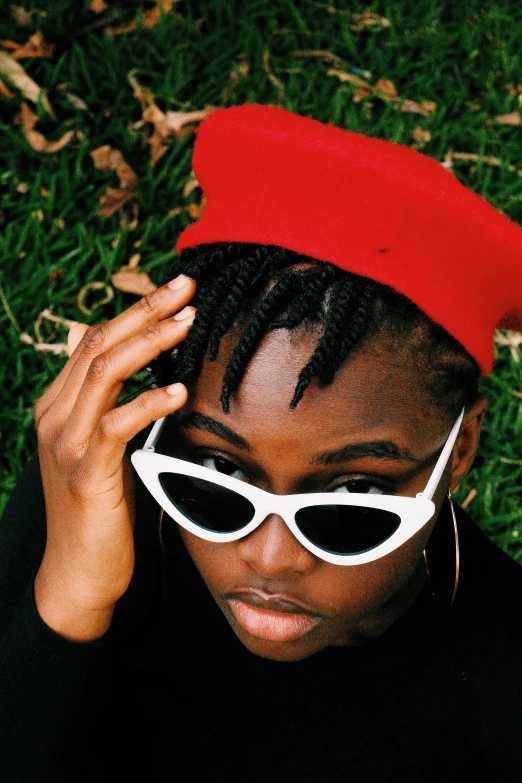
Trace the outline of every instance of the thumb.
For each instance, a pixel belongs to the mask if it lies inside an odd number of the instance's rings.
[[[70,357],[82,339],[84,335],[88,328],[89,328],[87,324],[79,323],[75,323],[70,329],[68,333],[67,344],[68,352],[68,356]]]

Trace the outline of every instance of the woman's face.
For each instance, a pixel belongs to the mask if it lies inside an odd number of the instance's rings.
[[[189,399],[180,416],[180,427],[174,447],[174,455],[233,476],[275,494],[344,490],[413,496],[424,489],[453,423],[433,402],[425,390],[417,365],[407,350],[367,349],[355,355],[339,370],[332,385],[320,389],[314,380],[296,409],[289,408],[300,369],[306,364],[317,343],[311,335],[280,330],[266,335],[249,366],[237,394],[232,397],[229,414],[223,413],[220,398],[224,370],[236,342],[229,336],[224,338],[217,362],[206,362],[197,385],[189,390]],[[254,653],[267,658],[289,661],[300,660],[326,647],[362,644],[384,632],[416,598],[426,578],[422,553],[449,486],[453,488],[468,471],[474,457],[485,403],[482,399],[466,416],[454,452],[434,497],[436,516],[408,542],[381,560],[358,566],[337,566],[321,560],[301,545],[278,515],[271,515],[247,537],[230,543],[211,543],[180,528],[182,538],[202,577],[241,642]],[[355,454],[353,446],[369,445],[364,456]]]

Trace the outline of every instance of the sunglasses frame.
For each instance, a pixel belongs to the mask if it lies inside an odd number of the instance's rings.
[[[225,543],[241,539],[259,527],[269,514],[276,514],[281,517],[298,541],[314,555],[332,564],[346,566],[368,563],[386,556],[402,545],[414,535],[433,517],[435,506],[432,499],[451,454],[458,435],[464,414],[463,408],[450,432],[425,489],[414,497],[357,493],[304,493],[289,495],[276,495],[242,481],[190,462],[154,452],[166,418],[166,416],[156,421],[142,449],[135,450],[131,456],[131,462],[146,487],[167,514],[188,531],[208,541]],[[397,530],[381,543],[361,553],[344,555],[330,552],[319,547],[303,535],[295,521],[295,513],[300,509],[320,505],[342,505],[380,509],[397,514],[401,520]],[[254,517],[247,525],[239,530],[227,533],[217,533],[198,526],[182,514],[170,500],[160,484],[159,473],[175,473],[205,480],[233,491],[244,497],[252,503],[255,509]]]

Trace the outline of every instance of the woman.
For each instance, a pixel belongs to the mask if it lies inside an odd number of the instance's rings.
[[[214,112],[199,128],[193,167],[207,199],[205,213],[178,240],[179,261],[154,293],[106,324],[70,331],[70,359],[34,409],[40,447],[15,489],[1,527],[2,780],[43,780],[424,781],[465,774],[481,781],[512,781],[517,777],[520,712],[520,568],[485,538],[451,499],[451,493],[473,466],[487,402],[477,391],[477,379],[491,369],[493,327],[519,325],[522,310],[521,231],[431,160],[400,146],[359,136],[272,107],[246,106]],[[158,387],[116,409],[125,379],[147,365]]]

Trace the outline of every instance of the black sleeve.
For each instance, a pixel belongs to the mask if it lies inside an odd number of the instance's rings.
[[[34,598],[34,580],[43,557],[46,538],[45,509],[38,455],[34,455],[22,473],[0,522],[0,780],[4,783],[56,783],[87,780],[93,748],[98,747],[101,740],[97,733],[103,731],[103,717],[110,687],[109,667],[114,641],[113,626],[101,639],[86,643],[73,642],[55,633],[38,615]]]

